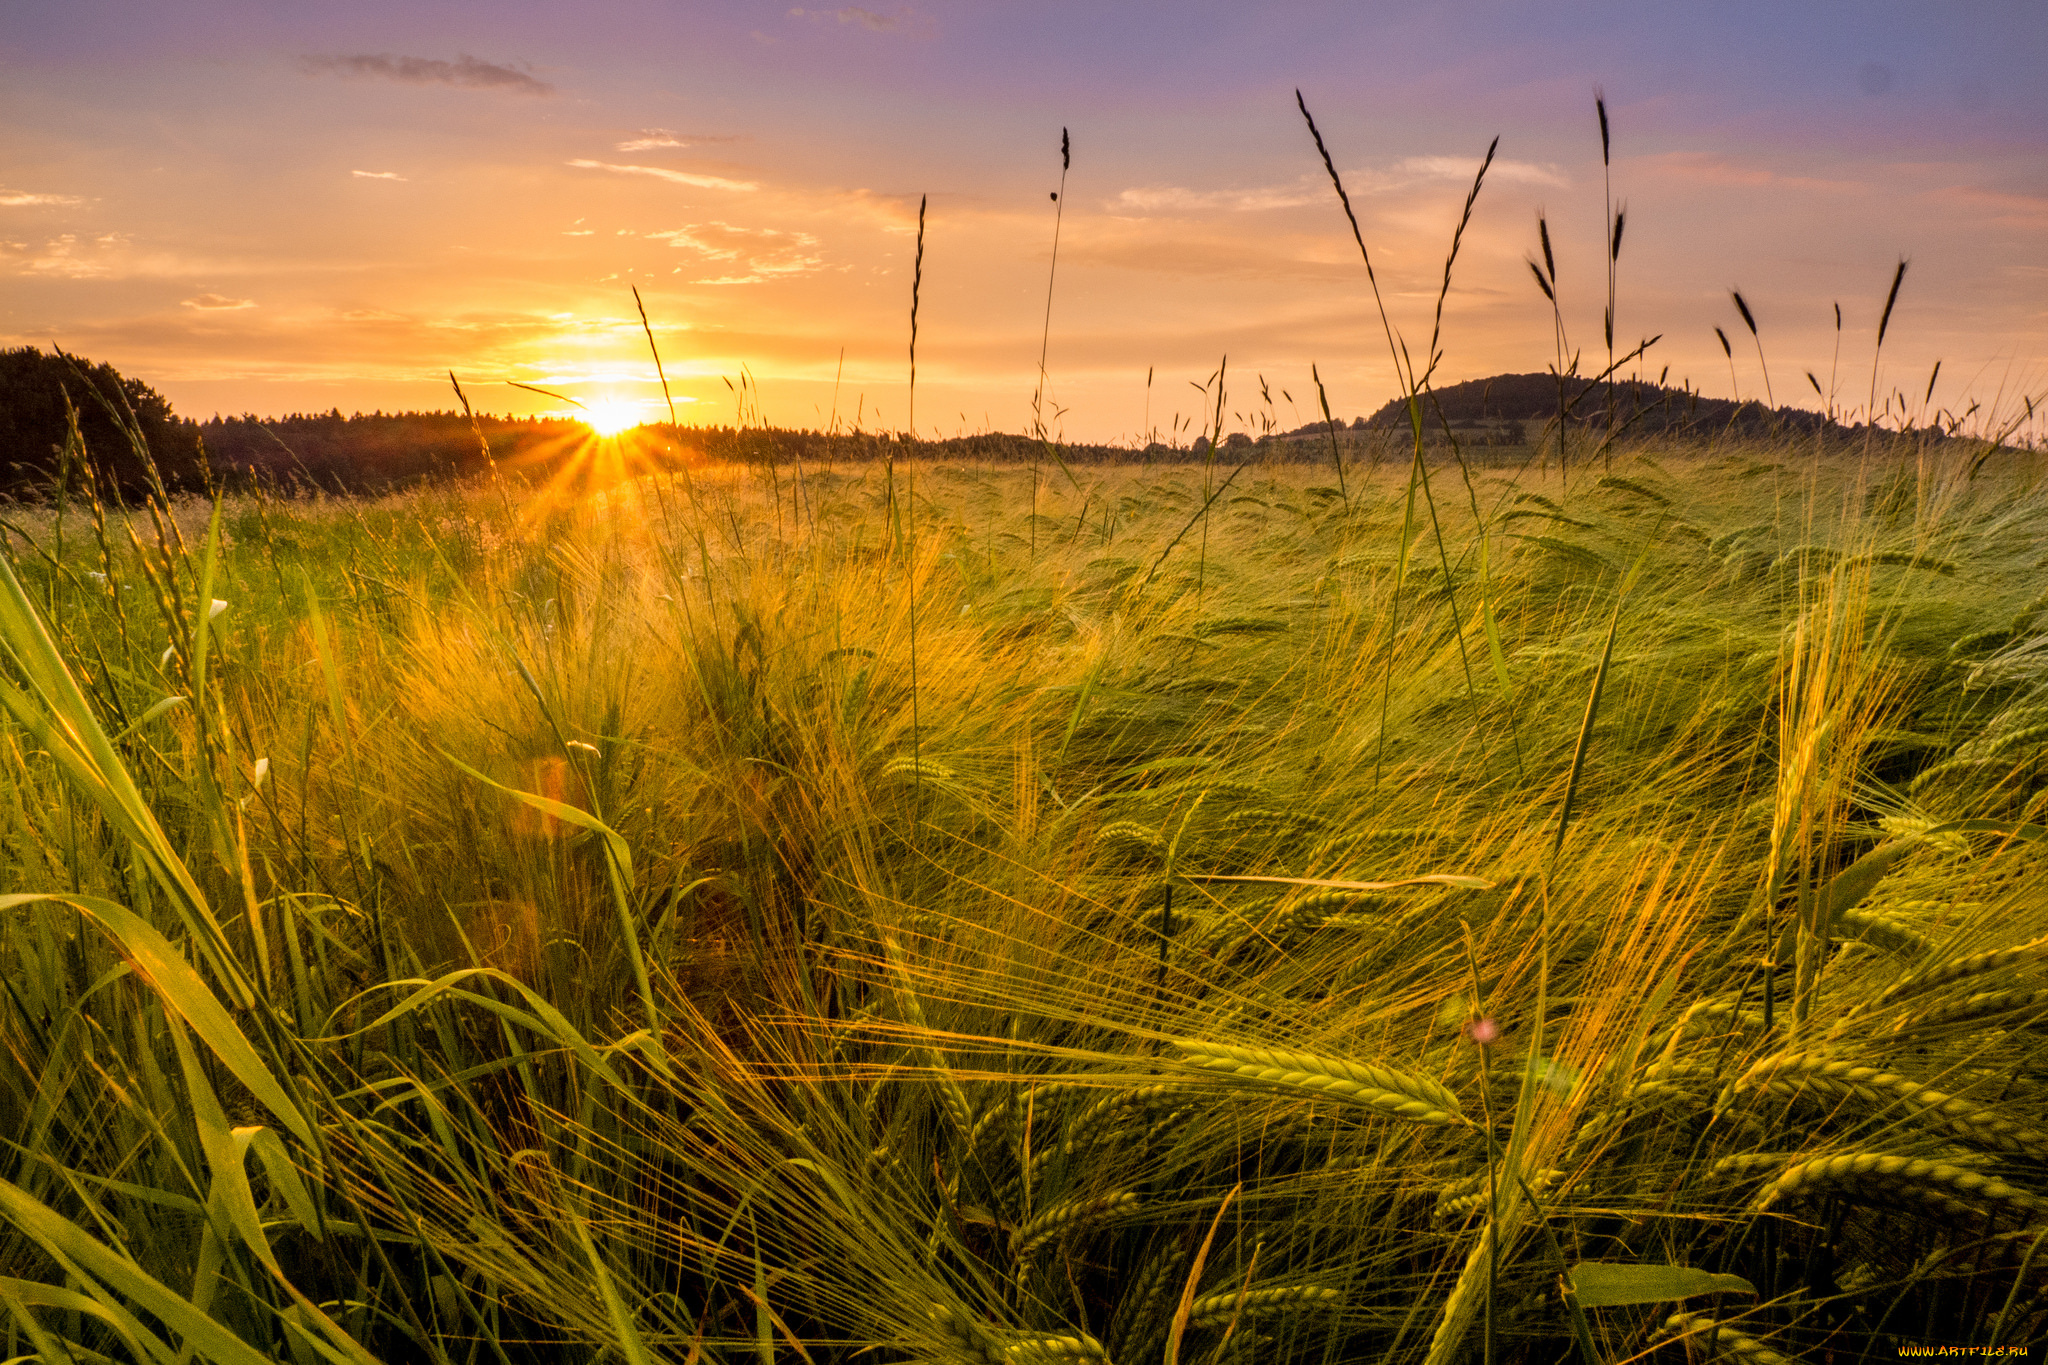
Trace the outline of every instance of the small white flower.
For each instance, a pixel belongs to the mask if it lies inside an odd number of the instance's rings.
[[[269,758],[260,756],[254,763],[252,769],[252,789],[260,789],[267,777],[270,765]]]
[[[228,602],[220,599],[212,599],[209,611],[209,620],[216,618],[228,609]]]
[[[104,572],[96,571],[88,571],[88,577],[100,584],[104,584],[108,581],[107,576]]]

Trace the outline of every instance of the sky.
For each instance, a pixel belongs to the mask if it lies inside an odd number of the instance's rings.
[[[1896,414],[2001,420],[2048,386],[2048,8],[2026,0],[1717,0],[1717,4],[1139,0],[872,0],[873,8],[631,1],[0,0],[0,346],[57,346],[151,383],[184,416],[453,408],[450,370],[484,411],[568,412],[522,383],[652,421],[667,417],[633,289],[638,288],[682,421],[954,433],[1047,426],[1071,441],[1189,440],[1211,418],[1219,368],[1226,430],[1291,429],[1319,417],[1316,376],[1339,419],[1374,410],[1400,390],[1388,332],[1443,383],[1556,365],[1560,326],[1530,271],[1542,213],[1552,236],[1565,360],[1604,369],[1610,203],[1626,213],[1615,277],[1616,354],[1654,337],[1641,372],[1717,395],[1864,412],[1874,387]],[[1301,91],[1356,210],[1372,281],[1295,100]],[[1441,306],[1446,255],[1483,154],[1498,137]],[[926,203],[913,409],[909,349],[920,200]],[[1900,259],[1911,261],[1880,353],[1878,318]],[[1612,164],[1603,169],[1595,90],[1609,113]]]

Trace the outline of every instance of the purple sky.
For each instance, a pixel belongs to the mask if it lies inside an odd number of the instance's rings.
[[[1917,413],[1935,359],[1943,362],[1933,408],[1993,407],[2048,387],[2048,10],[2037,4],[979,4],[817,9],[765,4],[159,4],[13,2],[0,14],[0,345],[59,344],[152,382],[185,414],[448,406],[451,367],[491,411],[558,409],[505,380],[656,411],[659,399],[628,287],[639,285],[691,420],[730,420],[743,365],[769,422],[822,426],[837,403],[840,419],[903,426],[912,234],[919,194],[930,194],[916,422],[924,433],[1028,425],[1044,320],[1062,125],[1074,139],[1047,347],[1048,393],[1070,438],[1127,440],[1198,411],[1194,389],[1229,355],[1231,412],[1291,428],[1313,415],[1312,362],[1341,416],[1377,408],[1396,383],[1357,252],[1293,101],[1304,91],[1351,191],[1396,329],[1421,352],[1456,215],[1488,139],[1502,138],[1445,306],[1442,381],[1543,368],[1555,359],[1552,318],[1527,269],[1539,208],[1550,215],[1569,342],[1604,366],[1604,201],[1592,89],[1604,86],[1614,131],[1613,195],[1628,205],[1616,310],[1621,348],[1662,332],[1647,365],[1719,395],[1763,396],[1766,381],[1728,292],[1739,287],[1756,312],[1775,399],[1818,406],[1808,370],[1849,409],[1868,399],[1876,318],[1898,257],[1913,261],[1886,342],[1881,387]],[[1732,377],[1713,327],[1737,340]]]

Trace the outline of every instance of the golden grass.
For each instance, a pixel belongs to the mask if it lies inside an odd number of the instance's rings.
[[[1669,1337],[1750,1360],[1807,1353],[1828,1329],[1862,1346],[2036,1331],[2042,1266],[1967,1253],[1988,1218],[2038,1222],[2048,1095],[2041,952],[2035,550],[2048,518],[2033,471],[1943,456],[1869,473],[1790,449],[1642,450],[1604,476],[1480,475],[1470,500],[1438,499],[1434,572],[1398,553],[1416,515],[1400,476],[1251,465],[1213,507],[1205,557],[1160,556],[1207,499],[1198,470],[1084,469],[1027,521],[1029,470],[920,465],[914,555],[885,532],[891,497],[878,469],[808,470],[801,516],[748,469],[699,470],[549,506],[473,489],[349,504],[237,504],[104,555],[84,537],[57,563],[14,544],[0,737],[0,1131],[17,1133],[0,1252],[19,1354],[172,1355],[506,1360],[790,1355],[795,1358],[1429,1360],[1638,1353]],[[1704,1267],[1753,1283],[1757,1302],[1587,1308],[1553,1290],[1577,1263]],[[1914,780],[1964,750],[1998,760],[1990,778]],[[1950,647],[1991,624],[2008,633],[1979,654]]]

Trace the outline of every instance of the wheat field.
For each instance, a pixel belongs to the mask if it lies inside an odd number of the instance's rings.
[[[1584,468],[1363,467],[1136,465],[1045,473],[990,466],[697,467],[566,499],[496,483],[355,502],[261,498],[12,509],[0,593],[0,1135],[0,1277],[10,1360],[75,1361],[1381,1361],[1886,1359],[1913,1345],[2019,1346],[2048,1334],[2048,911],[2039,892],[2048,690],[2040,459],[1946,442],[1837,453],[1750,443],[1629,447]]]

